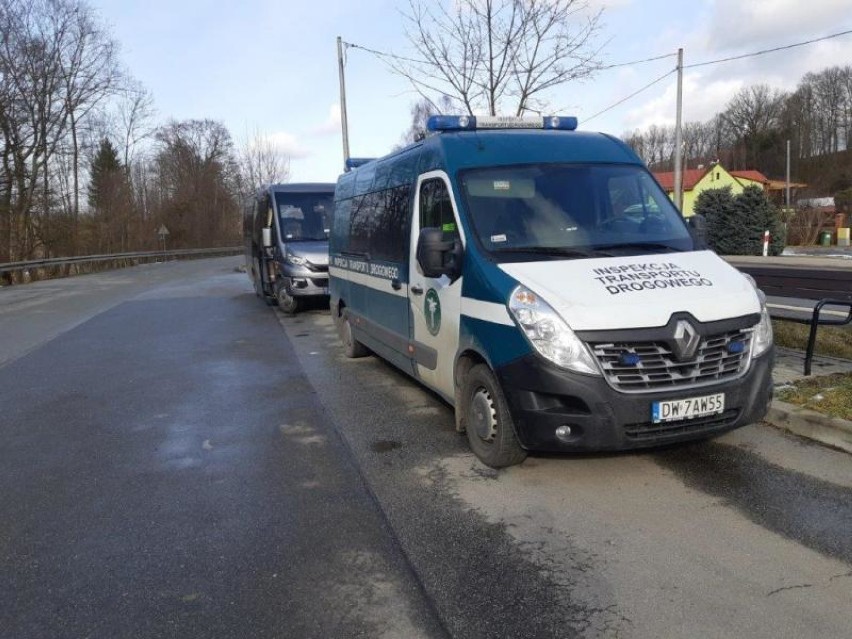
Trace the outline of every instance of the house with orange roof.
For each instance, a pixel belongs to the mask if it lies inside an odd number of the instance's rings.
[[[695,169],[687,169],[683,171],[683,203],[682,210],[685,218],[694,214],[694,206],[699,194],[705,190],[723,188],[730,186],[734,195],[741,193],[747,186],[755,185],[760,187],[776,199],[782,192],[786,182],[771,180],[757,170],[727,171],[719,162],[707,166]],[[653,172],[654,176],[660,185],[673,200],[674,198],[674,172]],[[807,186],[803,184],[791,184],[791,187],[800,188]],[[780,204],[781,200],[776,201]]]

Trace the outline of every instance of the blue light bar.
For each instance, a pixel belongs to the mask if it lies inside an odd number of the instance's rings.
[[[537,129],[560,130],[575,130],[579,124],[577,118],[572,116],[547,116],[539,118],[529,118],[506,116],[479,116],[457,115],[432,115],[427,121],[427,131],[450,131],[488,129]]]
[[[460,115],[433,115],[428,118],[427,123],[427,130],[432,131],[467,130],[471,130],[476,128],[476,119],[474,116]]]
[[[545,116],[543,119],[543,128],[546,129],[571,130],[576,130],[578,123],[578,119],[574,116]]]
[[[356,168],[374,160],[376,158],[359,158],[351,157],[346,160],[345,165],[348,171],[349,170]]]

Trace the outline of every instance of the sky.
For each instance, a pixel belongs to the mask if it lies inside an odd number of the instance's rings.
[[[260,133],[290,157],[291,181],[335,181],[343,162],[336,39],[403,56],[415,55],[405,35],[403,12],[409,0],[145,0],[89,0],[120,44],[123,66],[152,93],[160,120],[213,118],[226,124],[238,144]],[[604,64],[635,61],[684,50],[684,66],[809,40],[852,29],[852,0],[613,0],[588,0],[592,10],[602,9],[601,28],[596,40]],[[560,114],[579,116],[580,129],[604,131],[619,136],[636,128],[675,123],[676,75],[672,75],[607,112],[589,119],[675,67],[674,58],[602,71],[590,79],[560,86],[546,97]],[[684,121],[703,121],[718,113],[740,88],[759,83],[791,91],[805,73],[836,65],[852,65],[852,34],[810,45],[737,61],[684,70]],[[410,125],[410,107],[418,98],[407,81],[392,72],[380,59],[360,49],[346,49],[346,95],[351,156],[376,158],[389,152]]]

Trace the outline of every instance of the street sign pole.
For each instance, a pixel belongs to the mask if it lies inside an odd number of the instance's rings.
[[[157,234],[161,244],[161,250],[163,254],[163,259],[165,262],[166,244],[167,237],[170,233],[166,226],[163,224],[161,224],[157,231]]]

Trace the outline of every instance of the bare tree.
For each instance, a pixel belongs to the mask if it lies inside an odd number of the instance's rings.
[[[119,93],[116,106],[117,112],[117,126],[119,130],[123,157],[123,164],[126,171],[130,173],[137,146],[144,140],[152,136],[156,129],[154,122],[155,110],[151,93],[137,82],[129,80]]]
[[[456,0],[451,7],[425,0],[410,0],[410,11],[404,15],[407,23],[406,34],[420,59],[397,59],[390,64],[394,70],[409,80],[417,91],[428,100],[442,95],[457,101],[469,114],[484,111],[492,115],[509,111],[517,115],[545,108],[547,92],[565,83],[590,77],[600,66],[596,59],[599,51],[592,45],[599,28],[601,11],[592,11],[585,0]]]
[[[189,120],[169,123],[156,131],[155,140],[158,147],[155,162],[155,178],[158,183],[156,222],[165,222],[171,232],[170,239],[179,246],[206,246],[225,245],[237,240],[239,229],[239,165],[230,133],[221,123],[210,120]]]
[[[410,144],[424,139],[427,134],[427,123],[429,118],[434,115],[451,113],[454,109],[454,102],[447,95],[442,95],[438,100],[434,101],[427,98],[422,98],[413,104],[410,109],[411,119],[411,123],[408,129],[403,133],[401,143],[395,148],[400,149]]]
[[[57,31],[64,30],[67,35],[62,47],[59,61],[64,92],[65,108],[68,116],[71,145],[73,176],[72,197],[74,219],[79,215],[79,186],[80,155],[79,132],[80,122],[115,90],[119,77],[115,53],[116,45],[108,33],[99,24],[91,8],[79,0],[48,0],[51,15],[55,16]]]
[[[765,84],[758,84],[743,88],[729,101],[724,114],[724,122],[735,137],[741,149],[740,157],[730,163],[731,168],[761,168],[762,152],[774,143],[773,136],[777,135],[786,94]]]
[[[264,185],[287,182],[290,175],[290,158],[279,149],[272,140],[262,134],[259,130],[255,130],[241,145],[239,152],[241,194],[244,199],[251,197],[260,188]]]

